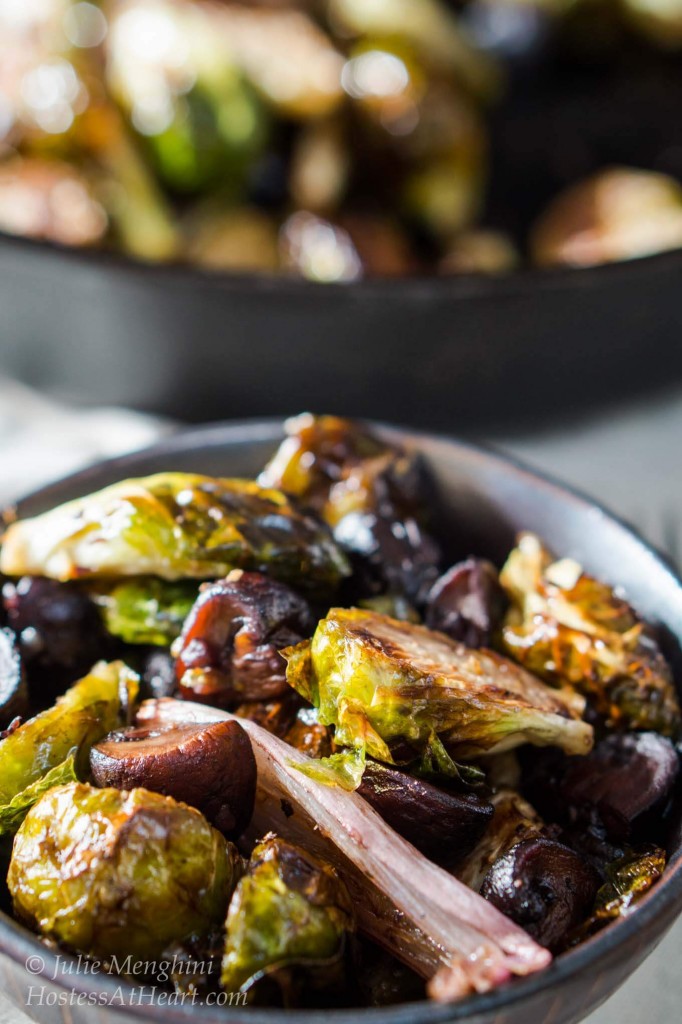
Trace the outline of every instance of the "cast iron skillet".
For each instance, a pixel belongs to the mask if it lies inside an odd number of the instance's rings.
[[[682,584],[666,563],[626,526],[588,500],[496,454],[446,438],[383,427],[384,433],[422,452],[435,478],[442,536],[449,538],[451,558],[474,551],[500,561],[520,528],[535,530],[559,553],[576,557],[587,569],[611,584],[620,584],[639,612],[647,619],[662,626],[666,653],[671,659],[678,679],[682,679]],[[670,863],[661,882],[642,900],[635,913],[554,962],[545,972],[512,983],[504,989],[450,1006],[421,1003],[392,1008],[324,1012],[331,1024],[442,1024],[451,1020],[477,1024],[571,1024],[587,1015],[619,986],[659,942],[682,909],[682,837],[677,823],[669,840]],[[126,1013],[128,1020],[194,1024],[278,1024],[315,1019],[315,1014],[196,1006],[137,1006],[123,1009],[118,993],[128,991],[116,977],[58,973],[55,954],[4,914],[0,918],[0,973],[5,993],[42,1024],[66,1021],[91,1024],[94,1009],[88,999],[112,1002],[111,1009],[99,1005],[97,1020],[109,1022]],[[19,503],[19,515],[30,515],[125,477],[165,470],[199,471],[214,474],[254,476],[282,436],[281,422],[261,421],[209,427],[184,433],[143,452],[105,462],[44,489]],[[75,993],[63,1016],[58,1001],[71,989]],[[79,993],[85,1005],[74,1005]]]
[[[0,369],[66,399],[97,404],[124,404],[191,421],[285,414],[293,408],[318,408],[468,434],[543,422],[634,394],[682,376],[681,251],[587,270],[526,271],[499,278],[482,277],[385,279],[326,286],[296,279],[214,273],[185,267],[148,266],[106,253],[58,250],[54,246],[0,236]]]

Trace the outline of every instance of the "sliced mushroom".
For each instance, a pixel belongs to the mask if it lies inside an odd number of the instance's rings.
[[[176,672],[181,696],[220,706],[229,706],[242,701],[266,700],[287,692],[285,663],[278,652],[283,648],[297,643],[312,631],[312,619],[307,603],[289,587],[259,573],[234,570],[226,579],[204,586],[186,622],[177,650]]]
[[[158,729],[134,728],[112,733],[92,749],[89,761],[96,785],[129,790],[140,786],[167,795],[197,808],[221,831],[229,838],[237,838],[249,824],[253,812],[256,784],[256,765],[249,737],[236,721],[226,721],[212,724],[197,724]]]
[[[475,847],[493,816],[493,806],[474,793],[463,793],[445,790],[400,771],[375,762],[368,762],[358,791],[391,827],[432,860],[443,865],[452,866]]]

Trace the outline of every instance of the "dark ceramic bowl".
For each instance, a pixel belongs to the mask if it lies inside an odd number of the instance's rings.
[[[122,404],[172,416],[185,422],[285,414],[293,408],[314,408],[468,434],[549,421],[682,379],[682,304],[679,300],[682,251],[588,270],[525,271],[502,277],[412,278],[323,285],[297,279],[222,274],[181,267],[149,266],[102,253],[58,250],[53,246],[0,236],[0,370],[58,396],[96,404]]]
[[[661,626],[667,656],[671,657],[678,679],[682,678],[682,585],[665,562],[628,528],[593,503],[493,453],[444,438],[386,428],[386,434],[423,453],[436,481],[442,536],[449,537],[452,558],[473,551],[499,561],[509,549],[518,530],[525,528],[538,532],[558,552],[576,557],[588,570],[609,583],[620,585],[639,612],[648,620]],[[608,997],[657,945],[682,909],[682,838],[676,825],[669,839],[670,862],[663,879],[640,903],[634,913],[554,962],[545,972],[515,982],[491,994],[476,996],[451,1006],[423,1003],[380,1009],[324,1012],[329,1024],[436,1024],[461,1020],[473,1024],[570,1024],[581,1019]],[[0,916],[0,966],[4,992],[41,1024],[90,1024],[95,1019],[108,1022],[122,1019],[170,1024],[236,1024],[282,1024],[316,1020],[320,1014],[208,1007],[127,1006],[128,990],[114,977],[58,973],[55,954],[8,917]],[[42,490],[20,503],[19,513],[27,516],[125,477],[165,470],[197,471],[212,474],[254,476],[271,453],[282,435],[281,423],[269,421],[211,427],[183,433],[151,449],[103,463]]]

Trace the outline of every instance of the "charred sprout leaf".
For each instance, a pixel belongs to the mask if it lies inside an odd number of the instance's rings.
[[[321,620],[311,642],[284,652],[289,662],[288,681],[303,697],[318,708],[320,723],[334,726],[336,746],[349,748],[357,760],[366,754],[386,763],[395,763],[391,745],[406,744],[418,755],[423,754],[436,734],[450,755],[468,758],[512,748],[524,742],[559,746],[570,753],[586,753],[592,746],[592,728],[579,719],[583,701],[571,701],[493,652],[468,650],[441,634],[368,611],[336,608]]]
[[[287,437],[259,477],[261,484],[279,487],[319,512],[332,529],[336,540],[351,556],[366,579],[364,590],[387,591],[398,600],[408,604],[422,599],[438,575],[439,548],[420,525],[424,487],[422,468],[416,456],[375,436],[361,425],[338,417],[305,414],[286,422]]]
[[[257,840],[270,828],[291,842],[300,843],[336,868],[349,889],[360,928],[423,977],[428,979],[441,967],[455,966],[459,970],[456,996],[473,991],[487,991],[516,974],[526,974],[544,967],[551,959],[548,953],[485,901],[427,859],[395,833],[358,794],[319,784],[298,769],[311,760],[246,718],[240,722],[249,735],[257,762],[257,800],[248,838]],[[168,699],[147,702],[139,711],[138,723],[156,728],[172,724],[212,722],[233,718],[227,712],[199,704]]]
[[[0,628],[0,726],[5,727],[19,715],[23,715],[28,707],[28,694],[22,661],[16,636],[12,630],[5,628]]]
[[[267,699],[279,696],[287,691],[285,662],[278,651],[297,642],[312,632],[313,621],[307,602],[287,586],[258,573],[234,570],[227,578],[203,587],[186,620],[180,641],[173,650],[177,657],[176,670],[180,693],[184,696],[221,705],[232,705],[238,701]]]
[[[129,643],[154,645],[166,647],[180,635],[184,622],[197,596],[197,585],[190,582],[171,583],[151,577],[145,577],[120,583],[109,589],[93,592],[94,601],[100,606],[107,631]]]
[[[29,810],[40,798],[45,793],[57,786],[71,782],[79,781],[76,773],[75,754],[70,754],[65,760],[47,772],[21,791],[6,804],[0,807],[0,836],[11,834],[17,831]]]
[[[86,766],[90,747],[120,723],[123,691],[127,691],[128,699],[137,692],[137,677],[121,662],[109,664],[102,662],[95,666],[90,674],[78,682],[60,698],[54,706],[21,725],[0,742],[0,818],[6,808],[29,804],[30,796],[26,791],[75,755],[77,766]],[[13,812],[7,811],[9,821],[15,820]]]
[[[226,926],[227,937],[221,979],[223,987],[228,991],[245,989],[265,974],[296,964],[310,965],[339,958],[343,953],[345,934],[354,928],[352,904],[346,888],[334,870],[320,859],[297,846],[273,835],[268,835],[253,851],[245,875],[238,883],[228,911]]]
[[[655,731],[672,737],[679,729],[680,711],[669,666],[652,638],[647,635],[631,607],[609,587],[584,573],[580,565],[568,558],[555,562],[536,536],[524,533],[503,568],[500,579],[512,603],[503,628],[503,642],[508,653],[530,671],[556,686],[569,686],[586,696],[599,714],[605,717],[607,725]]]
[[[312,590],[332,590],[348,572],[347,562],[322,525],[295,509],[281,492],[265,489],[250,481],[218,478],[182,473],[162,473],[147,478],[122,481],[99,492],[65,504],[38,517],[13,523],[5,534],[0,555],[0,571],[10,575],[32,573],[62,580],[79,578],[154,575],[169,580],[223,576],[234,568],[253,569]]]
[[[608,881],[598,890],[592,915],[571,937],[571,944],[576,944],[614,920],[632,912],[635,903],[662,877],[666,862],[665,850],[652,846],[649,850],[629,853],[609,866],[607,870]]]
[[[462,782],[469,786],[476,786],[485,782],[485,772],[477,766],[458,763],[450,755],[435,732],[429,737],[421,758],[417,764],[410,765],[410,769],[413,774],[425,778],[439,778]]]
[[[156,960],[170,944],[207,931],[221,921],[241,866],[237,852],[199,812],[168,797],[142,789],[125,792],[73,783],[50,790],[29,812],[16,837],[7,881],[17,915],[40,933],[86,955],[132,957],[134,962]]]

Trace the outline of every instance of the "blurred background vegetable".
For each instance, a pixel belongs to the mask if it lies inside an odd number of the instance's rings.
[[[672,125],[666,147],[643,145],[640,160],[658,173],[649,177],[639,169],[607,170],[634,157],[615,152],[607,124],[615,106],[597,99],[579,131],[565,85],[600,75],[619,84],[627,68],[643,100],[652,79],[678,79],[682,21],[675,5],[637,0],[606,0],[602,3],[525,0],[326,0],[317,4],[202,0],[51,0],[21,6],[6,0],[0,6],[0,230],[70,246],[105,246],[145,260],[189,262],[214,269],[298,274],[316,281],[350,281],[366,275],[501,273],[516,267],[524,253],[537,263],[602,263],[681,246],[675,180],[682,168],[666,156],[677,137]],[[597,177],[557,200],[527,236],[545,205],[572,182],[597,172]],[[545,131],[545,117],[553,117],[558,141]],[[645,225],[639,201],[649,208]]]

